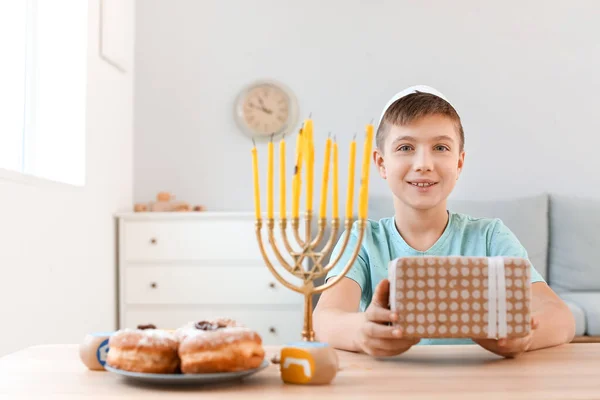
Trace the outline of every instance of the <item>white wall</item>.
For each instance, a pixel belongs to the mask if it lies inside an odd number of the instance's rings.
[[[251,142],[237,130],[232,117],[233,101],[241,87],[258,78],[276,78],[291,87],[299,98],[302,117],[313,111],[317,141],[322,145],[329,130],[336,134],[341,147],[340,164],[345,165],[349,138],[372,118],[377,118],[384,104],[397,91],[413,84],[429,84],[441,90],[454,102],[463,119],[466,132],[466,169],[453,195],[457,198],[497,198],[546,192],[600,197],[599,171],[600,121],[596,116],[600,107],[600,48],[598,44],[600,3],[592,0],[567,2],[521,1],[342,1],[303,0],[291,3],[275,0],[238,1],[148,0],[137,4],[134,200],[151,201],[159,190],[171,190],[182,200],[204,204],[211,210],[252,210],[253,204],[250,153]],[[371,194],[385,193],[386,185],[372,170]],[[321,148],[317,149],[317,171],[321,164]],[[259,147],[264,167],[266,146]],[[345,168],[341,168],[341,180],[345,181]]]
[[[0,286],[0,325],[2,329],[0,355],[34,344],[47,343],[79,343],[87,332],[110,330],[116,328],[116,265],[115,256],[116,234],[113,213],[131,209],[132,199],[133,107],[133,36],[134,4],[131,0],[125,3],[126,20],[131,23],[131,32],[122,37],[128,56],[129,72],[123,74],[99,59],[97,47],[98,37],[98,0],[89,0],[89,28],[86,157],[87,178],[85,187],[78,188],[35,179],[15,181],[0,179]]]

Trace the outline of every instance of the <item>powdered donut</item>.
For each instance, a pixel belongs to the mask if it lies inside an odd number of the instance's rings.
[[[138,326],[138,329],[125,329],[117,331],[109,340],[109,349],[107,357],[107,364],[118,369],[135,372],[154,373],[172,373],[176,372],[179,365],[178,350],[179,342],[174,334],[166,331],[157,329],[152,325]]]
[[[263,360],[265,354],[262,344],[262,340],[258,333],[246,327],[232,326],[221,327],[206,321],[195,323],[196,330],[188,330],[179,347],[179,356],[181,360],[181,372],[189,373],[231,372],[257,368]]]

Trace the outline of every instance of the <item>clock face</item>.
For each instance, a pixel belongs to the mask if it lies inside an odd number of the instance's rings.
[[[282,133],[295,122],[294,110],[295,106],[293,96],[284,88],[276,84],[266,83],[261,83],[250,87],[239,97],[237,106],[238,108],[238,122],[244,130],[252,136],[257,137],[269,137],[273,134],[278,134]]]

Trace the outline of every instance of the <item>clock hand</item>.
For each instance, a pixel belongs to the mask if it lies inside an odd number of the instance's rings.
[[[258,107],[250,103],[253,109],[254,108],[258,110],[260,110],[267,114],[272,114],[272,110],[268,109],[263,106]]]
[[[259,96],[257,97],[261,106],[263,112],[267,113],[268,114],[272,114],[272,110],[266,108],[263,99]]]

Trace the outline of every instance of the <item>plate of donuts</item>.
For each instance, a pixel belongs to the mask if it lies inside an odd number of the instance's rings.
[[[254,331],[229,319],[219,319],[210,321],[191,322],[175,330],[158,329],[152,324],[137,327],[137,329],[123,329],[116,332],[109,339],[107,356],[104,368],[108,371],[126,379],[140,382],[158,384],[204,384],[243,379],[268,367],[271,363],[266,359],[261,337]]]
[[[114,368],[106,364],[105,369],[121,376],[129,380],[153,384],[166,384],[170,385],[175,384],[208,384],[229,381],[240,380],[256,373],[268,367],[271,363],[265,358],[258,368],[240,371],[232,372],[202,373],[191,374],[175,373],[164,374],[152,373],[145,373],[126,371]]]

